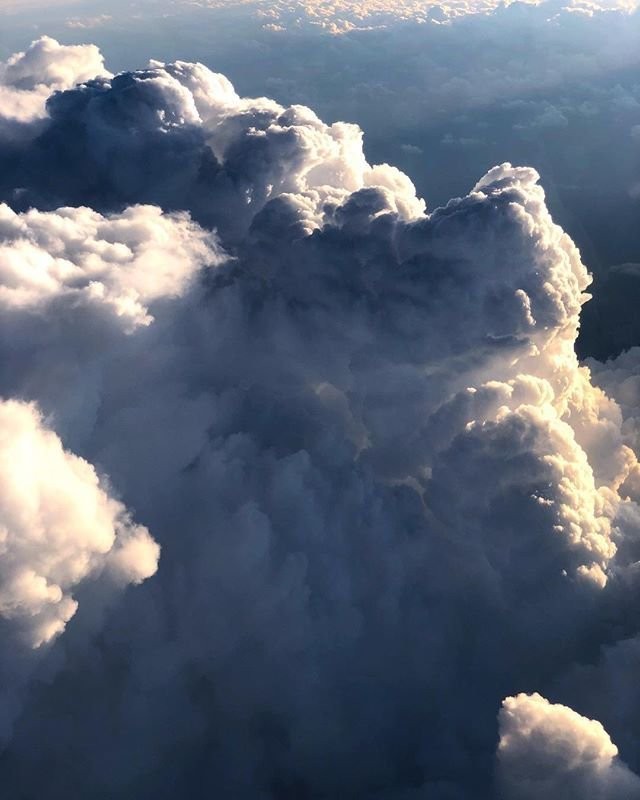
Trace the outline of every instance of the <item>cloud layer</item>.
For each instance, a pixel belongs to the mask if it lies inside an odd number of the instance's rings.
[[[265,2],[261,0],[235,0],[231,5],[246,7],[263,20],[266,27],[278,30],[308,26],[315,26],[337,34],[359,29],[369,29],[405,21],[416,23],[444,23],[458,18],[475,15],[487,15],[512,4],[513,0],[503,3],[496,0],[404,0],[395,3],[388,0],[339,0],[329,3],[318,0],[296,0],[292,2]],[[589,0],[569,0],[565,3],[554,0],[524,0],[524,4],[548,6],[546,13],[553,15],[568,11],[590,16],[602,11],[617,10],[628,12],[637,9],[637,0],[604,0],[600,2]],[[219,9],[229,5],[228,0],[189,0],[189,4],[214,9]]]

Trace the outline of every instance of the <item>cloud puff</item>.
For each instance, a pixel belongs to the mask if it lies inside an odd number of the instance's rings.
[[[498,760],[504,800],[535,800],[546,797],[556,797],[607,800],[631,800],[640,796],[640,779],[617,759],[618,750],[600,723],[585,718],[563,705],[553,705],[538,694],[530,695],[521,694],[504,700],[500,716],[500,740],[498,750]]]
[[[4,343],[0,371],[0,392],[40,402],[46,413],[54,413],[56,429],[67,437],[93,423],[101,403],[101,393],[107,367],[113,359],[148,357],[143,352],[135,356],[129,351],[139,345],[126,341],[135,329],[151,325],[158,310],[178,296],[185,295],[203,274],[227,259],[213,234],[196,226],[183,211],[164,215],[157,206],[133,206],[118,214],[104,216],[87,208],[62,208],[52,212],[29,211],[17,214],[4,204],[0,208],[0,326]]]
[[[33,647],[37,647],[50,641],[62,631],[78,607],[72,596],[73,588],[92,575],[104,569],[112,570],[119,583],[138,583],[156,572],[159,549],[145,528],[133,524],[121,503],[111,498],[104,490],[93,467],[83,460],[65,451],[58,437],[46,428],[36,408],[16,401],[4,401],[0,407],[1,457],[0,492],[2,496],[0,604],[0,616],[15,623]]]
[[[87,208],[63,208],[47,214],[34,210],[18,215],[6,205],[0,205],[0,305],[9,311],[41,310],[55,301],[73,306],[96,304],[107,307],[129,328],[151,323],[148,304],[161,298],[180,296],[204,263],[217,264],[223,256],[213,237],[192,224],[185,214],[163,215],[159,208],[151,206],[130,207],[121,214],[105,217]]]
[[[26,51],[14,54],[5,62],[0,64],[0,134],[7,121],[26,123],[44,116],[46,100],[53,91],[67,89],[77,84],[100,75],[108,75],[104,67],[104,60],[97,47],[90,45],[66,46],[47,36],[43,36],[31,44]]]

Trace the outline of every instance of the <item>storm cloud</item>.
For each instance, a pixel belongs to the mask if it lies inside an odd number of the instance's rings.
[[[191,795],[248,798],[504,798],[518,800],[561,792],[620,800],[636,796],[640,768],[624,696],[601,693],[609,670],[634,675],[634,657],[612,660],[609,653],[637,642],[640,476],[632,431],[636,395],[576,359],[575,341],[591,278],[572,239],[552,220],[536,170],[504,163],[490,170],[468,193],[427,214],[409,178],[394,167],[367,163],[359,127],[341,122],[326,125],[309,108],[240,97],[227,79],[199,64],[153,62],[138,72],[93,77],[76,87],[55,86],[42,115],[0,147],[0,391],[7,420],[0,491],[20,485],[24,508],[39,512],[11,523],[0,573],[3,669],[22,675],[0,764],[5,790],[30,798],[166,798]],[[16,625],[31,632],[36,651],[15,656],[9,644]],[[22,473],[21,436],[38,452],[42,472]],[[602,724],[583,717],[601,697]],[[45,59],[55,61],[60,50],[47,44]],[[36,591],[14,576],[32,574]]]

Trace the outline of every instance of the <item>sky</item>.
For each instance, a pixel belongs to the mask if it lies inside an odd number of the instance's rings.
[[[219,798],[249,800],[640,800],[640,377],[640,233],[640,12],[631,1],[546,0],[540,3],[263,1],[14,3],[0,1],[0,700],[0,779],[5,796],[21,800]]]

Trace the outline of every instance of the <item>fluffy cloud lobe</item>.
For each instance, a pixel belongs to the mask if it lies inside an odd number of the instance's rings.
[[[92,575],[106,569],[111,570],[116,580],[123,584],[140,582],[156,571],[159,549],[144,527],[134,525],[120,502],[111,498],[101,485],[94,468],[84,460],[64,450],[58,437],[45,427],[35,407],[14,401],[4,401],[0,407],[0,493],[2,498],[0,592],[0,617],[16,624],[32,647],[38,647],[50,641],[61,632],[78,607],[72,595],[73,588]]]
[[[104,61],[97,47],[89,45],[63,46],[50,37],[44,36],[32,43],[26,51],[14,54],[8,61],[0,65],[0,129],[9,122],[30,122],[44,115],[46,100],[53,91],[66,89],[91,78],[108,74],[104,68]]]
[[[34,209],[22,215],[15,214],[8,205],[0,205],[0,304],[8,311],[41,309],[53,303],[62,301],[74,306],[89,305],[105,306],[127,326],[146,325],[151,321],[148,307],[154,300],[181,295],[199,268],[206,263],[217,264],[223,257],[214,238],[192,224],[185,214],[163,215],[156,206],[139,206],[126,209],[123,213],[106,218],[88,208],[62,208],[53,213],[43,213]]]
[[[553,705],[538,694],[529,696],[522,694],[505,700],[500,715],[500,739],[498,754],[503,783],[503,796],[509,800],[535,800],[546,797],[578,798],[608,800],[631,800],[640,796],[640,779],[626,768],[618,759],[618,750],[600,723],[585,718],[563,705]]]

